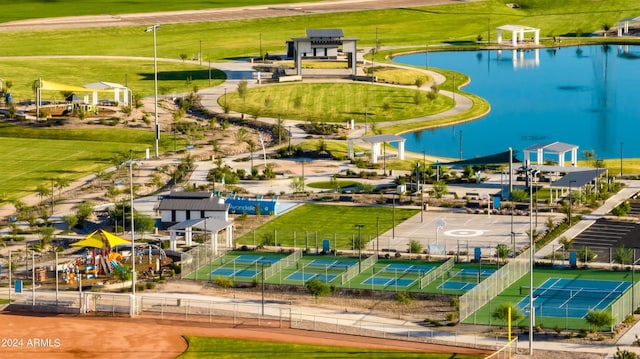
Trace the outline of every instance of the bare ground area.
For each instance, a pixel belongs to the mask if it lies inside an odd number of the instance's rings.
[[[5,312],[0,315],[0,325],[3,336],[3,344],[8,343],[6,347],[0,348],[0,355],[15,358],[75,358],[110,359],[115,357],[174,358],[186,350],[187,346],[183,336],[197,336],[269,341],[293,343],[340,346],[375,349],[390,349],[410,351],[451,353],[486,354],[486,352],[472,349],[381,339],[371,340],[371,338],[265,326],[259,327],[235,323],[230,319],[218,318],[212,323],[146,319],[83,317],[72,315],[41,316],[25,313],[9,313]]]

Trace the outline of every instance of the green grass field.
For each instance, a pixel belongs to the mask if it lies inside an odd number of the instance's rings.
[[[355,225],[360,224],[365,226],[360,230],[363,244],[375,238],[378,224],[380,234],[392,229],[393,217],[393,209],[388,207],[368,206],[339,206],[315,204],[306,204],[293,210],[278,216],[256,230],[242,236],[235,241],[239,244],[258,245],[268,242],[287,247],[306,248],[316,248],[316,238],[321,249],[323,239],[330,239],[332,248],[334,247],[334,238],[338,249],[352,249],[352,240],[358,236],[358,229]],[[395,220],[396,226],[420,211],[417,209],[407,209],[395,208]]]
[[[397,9],[369,11],[204,23],[180,24],[167,24],[162,26],[157,35],[159,57],[179,58],[179,54],[185,53],[189,55],[198,53],[201,39],[204,59],[221,59],[259,55],[261,33],[263,51],[271,53],[284,53],[284,40],[303,35],[306,28],[342,28],[346,36],[353,36],[360,39],[359,46],[371,46],[375,41],[377,27],[380,46],[423,46],[428,43],[445,43],[454,46],[474,41],[480,33],[487,39],[487,28],[512,23],[542,28],[542,36],[569,35],[579,30],[586,34],[602,28],[603,23],[615,24],[618,19],[637,15],[638,7],[634,0],[586,2],[579,0],[571,0],[560,2],[549,0],[521,0],[522,9],[509,9],[501,0],[487,1],[427,7],[412,9]],[[141,26],[92,29],[81,29],[15,32],[3,37],[3,52],[5,56],[26,55],[103,55],[152,56],[152,38]],[[35,11],[36,17],[55,16],[58,12],[44,9]],[[175,6],[199,8],[205,2],[195,2]],[[2,12],[6,14],[19,7],[23,3],[16,3]]]
[[[18,127],[6,124],[0,124],[0,162],[4,163],[2,176],[0,176],[0,201],[19,198],[33,192],[39,184],[50,184],[51,178],[60,178],[77,179],[85,175],[102,170],[112,165],[112,159],[118,155],[128,154],[131,148],[136,158],[144,157],[145,148],[153,148],[154,138],[152,131],[130,130],[111,128],[79,129],[75,130],[65,129],[51,129],[46,131],[30,128]],[[161,139],[162,149],[174,148],[172,139],[166,137]]]
[[[65,0],[63,7],[59,2],[43,0],[29,0],[20,2],[6,2],[0,6],[3,13],[3,22],[27,19],[51,17],[93,15],[137,13],[141,12],[160,11],[194,10],[205,9],[263,5],[268,4],[282,4],[299,2],[304,0],[243,0],[230,2],[221,0],[207,1],[200,1],[196,0],[186,1],[159,0],[154,2],[151,8],[148,2],[142,0],[126,1],[98,0],[90,2],[78,0]]]
[[[411,358],[438,359],[466,359],[483,358],[479,356],[452,354],[435,354],[419,352],[399,351],[330,346],[268,342],[253,340],[244,340],[220,338],[210,338],[187,336],[188,348],[186,352],[177,358],[179,359],[212,358],[250,358],[274,356],[280,359],[317,358]]]
[[[10,89],[15,101],[34,98],[32,87],[33,82],[40,79],[68,85],[79,86],[100,81],[113,82],[128,86],[134,93],[143,97],[152,96],[154,87],[154,73],[153,60],[89,59],[73,59],[69,58],[59,59],[22,59],[18,60],[4,58],[0,60],[0,71],[3,79],[12,81],[14,86]],[[223,82],[226,77],[224,73],[216,69],[212,69],[210,83],[208,69],[202,66],[179,62],[170,62],[158,61],[158,68],[159,94],[173,94],[191,92],[196,85],[200,89],[218,85]],[[42,91],[43,100],[62,100],[62,95],[56,91]]]
[[[453,102],[451,98],[440,95],[432,102],[426,98],[425,92],[410,88],[403,88],[353,83],[311,83],[301,84],[270,86],[259,87],[248,90],[246,98],[241,99],[236,91],[227,96],[227,101],[232,110],[245,113],[275,118],[285,113],[288,119],[323,121],[328,122],[343,122],[353,119],[360,123],[364,123],[366,118],[370,123],[419,117],[441,112],[453,107]],[[414,99],[417,93],[423,101],[416,106]],[[225,100],[221,96],[218,103],[223,104]]]

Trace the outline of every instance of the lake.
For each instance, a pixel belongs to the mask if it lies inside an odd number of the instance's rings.
[[[406,150],[436,156],[457,158],[461,155],[465,159],[497,153],[512,147],[521,160],[523,148],[536,144],[558,141],[578,145],[580,159],[584,150],[595,151],[595,159],[619,158],[622,144],[624,158],[640,157],[640,145],[634,144],[640,132],[640,92],[635,91],[640,83],[640,46],[594,45],[589,46],[518,50],[496,50],[433,52],[398,56],[393,60],[398,63],[454,70],[469,75],[472,81],[461,90],[486,98],[491,106],[491,112],[481,119],[456,125],[404,134]]]

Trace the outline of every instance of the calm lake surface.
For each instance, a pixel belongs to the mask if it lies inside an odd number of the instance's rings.
[[[479,120],[431,130],[423,130],[405,134],[407,150],[420,153],[424,152],[437,156],[458,158],[461,152],[464,159],[496,153],[512,147],[521,160],[524,148],[535,144],[558,141],[578,145],[581,159],[583,150],[594,150],[596,158],[619,158],[622,144],[624,158],[640,157],[640,46],[597,45],[553,49],[525,50],[433,52],[400,56],[393,60],[399,63],[454,70],[469,75],[472,81],[463,90],[485,98],[491,104],[491,113]]]

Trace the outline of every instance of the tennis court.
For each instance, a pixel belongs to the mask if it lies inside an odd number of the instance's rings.
[[[244,264],[271,265],[277,262],[282,258],[276,257],[268,257],[256,255],[240,255],[231,259],[231,261],[240,264]]]
[[[217,276],[238,278],[245,279],[251,279],[261,272],[263,266],[270,266],[282,259],[279,257],[268,257],[256,255],[238,255],[238,256],[227,258],[227,260],[221,259],[220,266],[211,272],[211,277],[217,277]]]
[[[578,318],[584,318],[589,310],[604,310],[630,287],[631,282],[600,280],[572,279],[568,278],[549,278],[540,286],[533,290],[535,316]],[[529,315],[529,287],[523,286],[520,290],[520,294],[525,296],[517,305],[526,315]]]
[[[436,288],[441,290],[464,291],[472,290],[479,282],[496,272],[494,269],[463,268],[463,269],[456,271],[450,271],[448,274],[448,279]]]
[[[381,287],[386,288],[390,287],[406,289],[411,286],[420,279],[420,277],[432,270],[435,266],[423,265],[418,265],[403,263],[390,263],[378,269],[372,267],[371,275],[363,281],[361,283],[362,285],[369,286],[373,289],[376,287]]]
[[[397,278],[375,277],[371,276],[361,283],[367,285],[387,287],[392,287],[390,286],[397,287],[406,288],[412,285],[418,278],[412,279]]]
[[[297,265],[298,269],[286,277],[285,280],[304,282],[314,279],[327,283],[331,282],[343,273],[350,267],[357,264],[359,262],[349,261],[345,261],[329,259],[315,259],[306,263],[302,262]]]
[[[414,265],[402,263],[391,263],[382,269],[382,272],[396,273],[411,273],[421,275],[423,275],[432,270],[435,266],[419,265]]]
[[[227,277],[233,277],[252,278],[260,272],[259,270],[241,268],[243,269],[223,268],[218,268],[210,273],[214,277],[220,276]]]

